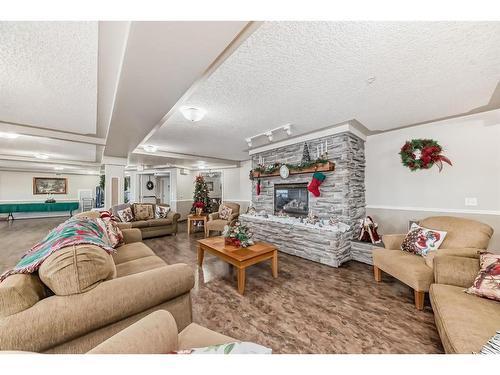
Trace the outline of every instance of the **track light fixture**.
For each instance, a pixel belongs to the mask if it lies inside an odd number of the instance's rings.
[[[263,137],[263,136],[267,137],[269,142],[272,142],[274,138],[274,133],[280,131],[284,131],[288,137],[292,135],[291,124],[287,124],[277,128],[246,138],[245,137],[246,144],[247,142],[248,147],[252,147],[252,140],[259,137]]]

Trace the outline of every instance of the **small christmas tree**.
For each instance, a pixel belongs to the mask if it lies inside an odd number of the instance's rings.
[[[203,176],[197,176],[195,182],[195,188],[193,198],[194,201],[191,209],[191,213],[195,213],[197,207],[203,206],[203,212],[208,212],[210,205],[210,201],[209,197],[208,188],[204,179]]]
[[[301,159],[302,164],[310,163],[311,161],[308,145],[305,141],[303,150],[302,161]]]

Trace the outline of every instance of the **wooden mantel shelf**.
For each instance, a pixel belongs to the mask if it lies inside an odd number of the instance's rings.
[[[317,164],[313,166],[300,170],[296,170],[290,169],[290,175],[310,173],[319,172],[323,172],[334,171],[335,167],[334,163],[330,161],[322,164]],[[279,170],[275,171],[275,172],[267,174],[255,171],[251,172],[253,178],[264,178],[280,176]]]

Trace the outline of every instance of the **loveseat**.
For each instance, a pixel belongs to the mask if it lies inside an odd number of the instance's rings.
[[[130,222],[118,222],[119,229],[127,229],[136,228],[140,230],[144,239],[171,234],[175,235],[178,231],[178,221],[181,215],[170,210],[165,218],[153,218],[142,220],[134,219]],[[115,218],[119,219],[118,211],[120,211],[128,207],[134,212],[136,211],[136,207],[140,205],[145,206],[151,206],[153,215],[156,211],[156,205],[149,203],[135,203],[131,204],[123,204],[111,207],[110,210],[115,217]],[[169,208],[169,205],[159,205],[163,207]]]
[[[167,310],[173,315],[178,329],[182,330],[192,322],[190,292],[194,285],[194,272],[187,264],[168,265],[142,242],[141,230],[136,229],[123,230],[125,242],[113,256],[92,245],[82,245],[67,247],[56,252],[44,260],[37,274],[18,274],[7,277],[0,285],[0,350],[15,350],[51,353],[85,353],[115,334],[156,310]]]
[[[435,318],[436,325],[444,348],[446,353],[453,353],[468,354],[480,351],[481,347],[500,329],[500,302],[465,293],[465,289],[471,287],[480,269],[479,259],[459,256],[439,256],[434,259],[434,273],[435,283],[431,285],[429,295]]]

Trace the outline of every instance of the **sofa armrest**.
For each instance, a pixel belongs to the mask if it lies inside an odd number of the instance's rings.
[[[128,223],[122,222],[117,222],[116,224],[121,231],[122,229],[122,231],[126,229],[132,229],[132,224],[127,222]]]
[[[472,248],[440,248],[436,251],[439,256],[443,255],[443,256],[447,255],[448,256],[458,256],[472,258],[479,259],[481,251],[482,252],[484,252],[484,249]]]
[[[479,260],[471,258],[458,256],[446,256],[437,254],[434,258],[434,278],[436,284],[447,284],[466,288],[472,286],[473,283],[480,269]]]
[[[180,218],[180,214],[172,211],[169,211],[166,217],[167,219],[171,219],[173,223],[177,222]]]
[[[174,318],[170,312],[163,310],[159,310],[152,313],[121,331],[92,349],[86,354],[163,354],[178,350],[178,332],[177,325]]]
[[[229,222],[231,223],[235,222],[238,218],[239,217],[239,213],[234,213],[230,215]]]
[[[189,292],[194,287],[194,273],[191,267],[185,264],[175,264],[117,278],[103,282],[96,287],[84,293],[67,296],[51,296],[40,301],[30,308],[16,314],[0,319],[0,350],[19,350],[41,352],[141,312]]]
[[[406,234],[390,234],[386,235],[382,235],[382,241],[383,242],[386,249],[396,250],[400,250],[401,248],[402,243],[406,236]]]
[[[219,213],[217,212],[213,212],[215,213],[210,213],[208,217],[208,221],[215,220],[219,219]]]
[[[142,233],[140,229],[134,228],[130,228],[132,229],[126,229],[122,230],[122,233],[124,237],[124,243],[127,244],[137,242],[141,242],[142,240]]]

